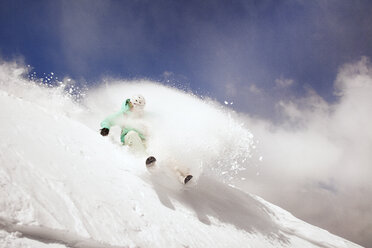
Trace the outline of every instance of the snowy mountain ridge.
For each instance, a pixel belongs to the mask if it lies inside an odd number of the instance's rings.
[[[124,83],[111,84],[98,89],[89,91],[83,106],[77,105],[59,89],[36,85],[23,77],[24,69],[4,63],[0,68],[1,141],[0,146],[0,247],[195,247],[361,247],[353,243],[299,220],[286,211],[262,199],[223,182],[221,174],[233,176],[235,170],[244,169],[253,153],[254,138],[252,134],[223,109],[208,101],[187,94],[181,91],[150,82]],[[195,177],[193,184],[185,187],[172,178],[172,174],[164,167],[149,174],[144,165],[144,158],[135,156],[119,143],[118,134],[119,130],[114,128],[109,137],[101,137],[98,132],[99,121],[120,106],[123,97],[137,93],[139,89],[146,98],[148,115],[142,124],[146,127],[150,136],[148,147],[149,153],[159,156],[160,166],[170,161],[182,161],[183,166],[188,166]]]

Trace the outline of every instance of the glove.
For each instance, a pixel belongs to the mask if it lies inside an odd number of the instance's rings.
[[[102,128],[100,134],[103,136],[107,136],[109,133],[109,129],[107,128]]]

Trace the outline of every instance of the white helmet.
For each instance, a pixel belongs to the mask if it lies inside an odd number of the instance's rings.
[[[145,98],[141,95],[135,95],[130,98],[130,102],[132,103],[135,108],[144,108],[144,107],[146,103]]]

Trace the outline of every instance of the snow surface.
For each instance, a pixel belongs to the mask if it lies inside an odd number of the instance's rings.
[[[267,202],[259,197],[245,192],[226,183],[228,178],[234,176],[234,171],[243,170],[254,153],[254,138],[251,132],[235,119],[229,110],[207,99],[202,99],[182,91],[151,82],[116,82],[112,80],[101,88],[89,90],[82,103],[75,103],[70,96],[65,94],[66,84],[62,83],[60,87],[49,87],[28,80],[24,77],[25,69],[14,64],[4,63],[0,67],[0,113],[1,119],[0,138],[0,247],[184,247],[361,247],[328,232],[299,220],[284,210]],[[107,115],[119,109],[122,101],[138,91],[147,98],[146,116],[141,124],[149,136],[148,153],[159,157],[158,168],[150,173],[144,166],[145,157],[133,154],[119,143],[119,129],[113,128],[107,138],[99,135],[99,122]],[[195,177],[191,184],[185,187],[176,181],[169,167],[174,164],[190,170]]]

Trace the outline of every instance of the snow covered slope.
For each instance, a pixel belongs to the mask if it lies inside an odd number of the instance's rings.
[[[9,63],[0,66],[0,113],[1,119],[0,138],[0,247],[256,247],[360,247],[350,242],[297,219],[289,213],[256,196],[223,183],[223,174],[233,176],[233,171],[242,169],[252,156],[254,143],[252,134],[242,125],[235,121],[225,109],[182,92],[149,82],[126,84],[113,84],[87,93],[83,107],[73,102],[58,89],[39,86],[21,77],[25,70]],[[136,157],[118,142],[118,129],[113,129],[109,137],[101,137],[98,132],[100,120],[119,107],[123,98],[140,91],[148,99],[147,116],[143,124],[149,134],[149,152],[160,157],[160,166],[170,161],[189,167],[196,179],[189,187],[183,187],[174,180],[165,166],[151,174],[145,169],[143,157]]]

